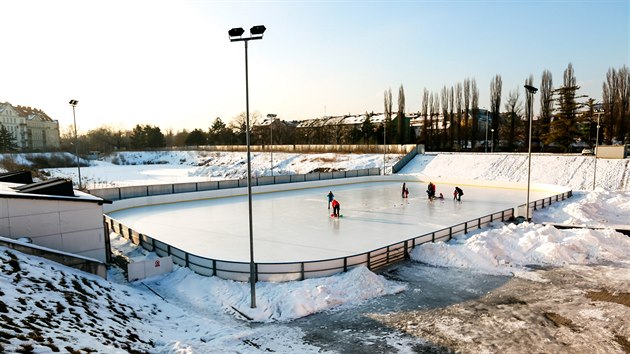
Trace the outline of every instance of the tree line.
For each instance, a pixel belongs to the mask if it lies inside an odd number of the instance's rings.
[[[371,118],[380,113],[365,112],[366,119],[358,125],[322,124],[297,128],[299,122],[272,121],[272,126],[259,126],[263,116],[257,111],[250,116],[251,144],[397,144],[420,143],[429,151],[479,151],[491,146],[494,151],[526,151],[529,138],[529,106],[526,93],[522,86],[511,89],[504,95],[501,75],[497,74],[491,80],[489,89],[490,97],[488,108],[480,107],[478,86],[475,78],[468,78],[452,85],[445,85],[436,93],[423,88],[417,113],[406,113],[404,87],[399,85],[396,109],[391,88],[384,91],[383,123],[373,123]],[[561,84],[554,88],[552,73],[548,70],[542,71],[535,99],[539,99],[539,112],[532,112],[532,145],[535,151],[550,151],[567,152],[576,146],[603,144],[630,144],[630,71],[626,65],[619,69],[609,69],[602,87],[602,102],[580,94],[573,67],[570,62],[564,71]],[[80,152],[98,151],[106,153],[117,150],[135,150],[206,145],[242,145],[246,143],[246,119],[244,111],[227,124],[219,117],[214,119],[209,127],[177,131],[169,130],[163,131],[157,126],[137,124],[132,130],[118,130],[108,127],[93,129],[78,137]],[[74,136],[71,128],[61,135],[62,150],[74,150]],[[14,146],[0,126],[0,149],[9,150]],[[531,74],[524,79],[524,84],[534,86],[534,76]]]

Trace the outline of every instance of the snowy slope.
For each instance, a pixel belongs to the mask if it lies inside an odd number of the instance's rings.
[[[417,174],[428,177],[437,178],[480,180],[494,180],[516,182],[527,182],[528,164],[528,154],[502,154],[438,153],[434,154],[419,155],[398,173],[403,174]],[[533,154],[531,164],[531,182],[536,183],[552,184],[566,186],[574,190],[592,190],[594,177],[596,181],[596,186],[609,190],[630,190],[630,159],[597,159],[597,170],[595,175],[595,159],[591,156],[540,154]]]

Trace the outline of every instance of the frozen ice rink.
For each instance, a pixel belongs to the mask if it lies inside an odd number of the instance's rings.
[[[361,253],[519,205],[526,202],[526,191],[520,190],[463,186],[464,194],[461,202],[454,201],[452,193],[455,186],[437,182],[437,194],[443,193],[445,200],[428,201],[426,193],[427,184],[418,182],[406,182],[410,192],[408,200],[401,197],[402,182],[370,182],[330,187],[304,189],[253,195],[254,257],[256,262],[286,262],[319,260],[346,256]],[[249,262],[249,236],[247,195],[140,207],[108,213],[110,216],[135,230],[193,254],[219,260]],[[341,206],[342,218],[331,218],[326,196],[331,189]],[[532,191],[531,201],[553,195],[553,193]]]

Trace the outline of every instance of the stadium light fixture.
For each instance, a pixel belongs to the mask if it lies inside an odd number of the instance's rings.
[[[532,130],[533,102],[533,95],[539,90],[531,85],[523,85],[527,91],[527,101],[529,109],[528,108],[529,131],[528,154],[528,173],[527,190],[526,213],[526,218],[528,222],[531,221],[529,205],[530,201],[530,192],[531,170],[531,152]]]
[[[253,40],[262,39],[262,36],[266,29],[264,25],[260,25],[250,28],[250,37],[242,37],[244,32],[243,28],[233,28],[228,31],[230,42],[243,41],[245,49],[245,71],[246,105],[246,134],[247,156],[247,183],[248,205],[249,227],[250,259],[250,266],[251,308],[256,308],[255,284],[256,282],[256,266],[254,260],[253,224],[252,203],[251,152],[250,141],[249,104],[248,81],[248,41]]]

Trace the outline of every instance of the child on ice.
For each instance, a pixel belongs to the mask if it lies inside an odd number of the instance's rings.
[[[340,203],[335,199],[333,199],[332,202],[333,212],[332,216],[335,217],[339,217],[340,215]]]

